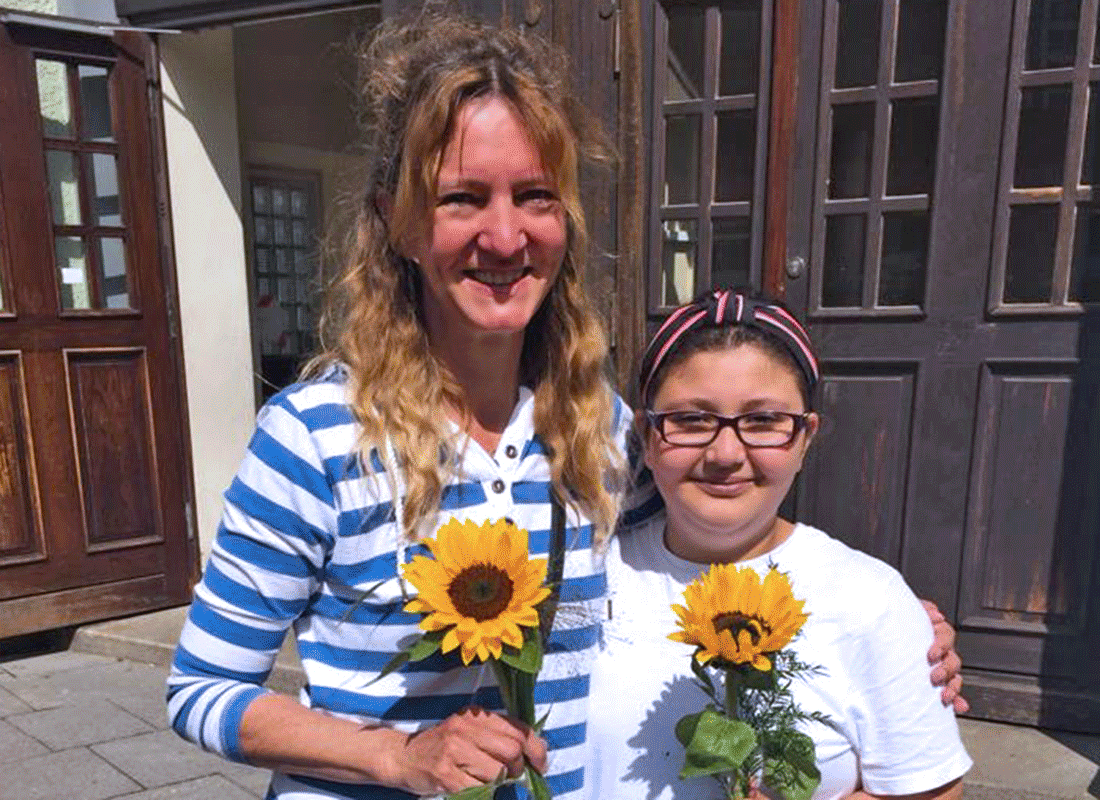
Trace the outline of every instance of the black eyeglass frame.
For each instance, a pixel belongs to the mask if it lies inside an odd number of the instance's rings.
[[[659,412],[647,409],[645,413],[648,422],[657,432],[660,438],[669,445],[676,447],[707,447],[715,441],[723,428],[730,427],[744,446],[756,449],[765,448],[779,448],[789,446],[807,426],[809,416],[815,412],[809,411],[799,413],[780,411],[765,411],[759,410],[733,416],[724,415],[702,410],[677,409]],[[742,420],[762,413],[782,416],[790,418],[793,424],[791,434],[785,441],[771,444],[758,444],[747,442],[740,427]],[[688,444],[669,441],[665,435],[664,426],[665,420],[671,416],[686,413],[695,414],[716,419],[717,423],[710,438],[704,442]]]

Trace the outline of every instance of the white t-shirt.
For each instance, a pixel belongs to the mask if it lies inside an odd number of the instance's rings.
[[[825,673],[796,679],[791,689],[801,709],[828,714],[832,724],[808,723],[801,729],[813,738],[822,779],[813,800],[842,799],[857,788],[880,794],[910,794],[937,788],[963,775],[972,764],[961,743],[953,711],[941,705],[939,689],[931,685],[926,654],[933,638],[929,617],[900,575],[890,565],[849,547],[814,528],[799,523],[786,541],[765,555],[741,563],[763,575],[772,561],[790,577],[796,599],[805,599],[809,620],[791,645],[803,662],[824,667]],[[673,731],[681,716],[702,709],[708,701],[695,682],[690,669],[692,647],[666,639],[677,627],[671,603],[683,603],[682,590],[699,575],[702,566],[675,557],[663,544],[663,517],[613,538],[607,557],[610,602],[602,649],[592,674],[587,797],[603,800],[704,800],[712,783],[708,777],[679,781],[684,752]]]

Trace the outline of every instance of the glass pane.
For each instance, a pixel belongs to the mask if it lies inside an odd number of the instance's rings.
[[[129,293],[124,240],[116,237],[105,237],[99,240],[100,270],[100,289],[104,299],[103,306],[112,309],[125,309],[131,307]]]
[[[891,130],[886,195],[928,194],[932,192],[935,170],[938,112],[938,102],[936,97],[925,97],[893,101],[891,108]]]
[[[1080,183],[1088,185],[1100,184],[1100,84],[1094,82],[1089,84],[1089,94],[1088,117]]]
[[[863,268],[865,241],[865,216],[861,214],[839,214],[826,217],[825,248],[823,270],[822,307],[862,307]]]
[[[68,151],[46,150],[47,173],[54,225],[79,225],[82,221],[76,155]]]
[[[831,150],[830,177],[828,192],[830,198],[852,198],[868,196],[874,133],[875,108],[873,103],[860,103],[833,106],[833,124]]]
[[[298,249],[294,251],[294,265],[295,271],[299,274],[309,274],[312,267],[308,249]]]
[[[1004,303],[1049,303],[1051,299],[1053,272],[1058,222],[1058,205],[1017,205],[1010,208],[1009,236],[1004,291]]]
[[[1062,185],[1070,105],[1070,86],[1065,86],[1026,87],[1022,91],[1015,169],[1014,186],[1018,188],[1051,187]]]
[[[112,154],[95,153],[86,155],[85,168],[91,184],[90,188],[92,225],[122,227],[116,157]]]
[[[719,69],[719,85],[718,94],[723,96],[756,93],[759,76],[761,0],[740,0],[721,9],[721,39]]]
[[[878,304],[884,306],[918,306],[923,304],[924,298],[929,232],[929,212],[919,211],[915,212],[891,212],[883,215],[883,230],[882,253],[879,278]]]
[[[279,218],[272,219],[273,239],[276,244],[285,244],[289,243],[289,237],[288,224],[287,220]]]
[[[278,300],[281,305],[294,302],[294,282],[288,278],[280,278],[277,283],[278,289]]]
[[[55,238],[55,259],[59,280],[61,309],[88,309],[92,307],[87,275],[85,242],[79,237],[60,236]]]
[[[104,67],[85,65],[78,65],[78,72],[81,100],[82,122],[82,138],[94,141],[112,141],[113,132],[108,86],[108,70]]]
[[[895,81],[899,83],[922,80],[937,79],[941,76],[944,51],[945,30],[947,14],[947,0],[900,0],[897,30],[897,50],[895,64]]]
[[[309,285],[307,280],[303,277],[299,277],[296,282],[296,297],[299,302],[308,303],[310,296]]]
[[[291,213],[295,216],[306,216],[308,205],[305,192],[298,190],[291,191]]]
[[[728,288],[747,287],[750,283],[750,257],[751,229],[749,217],[717,218],[713,223],[713,233],[711,283],[712,288]]]
[[[1079,204],[1077,208],[1073,263],[1069,299],[1080,302],[1100,302],[1100,207]]]
[[[667,9],[668,21],[668,54],[666,100],[681,100],[699,98],[703,96],[705,43],[705,9],[697,7],[675,6]]]
[[[1029,70],[1072,66],[1075,60],[1081,0],[1031,0],[1029,15],[1025,68]]]
[[[289,251],[283,248],[277,248],[275,251],[275,272],[280,275],[285,275],[290,273],[291,257],[290,259]]]
[[[876,85],[878,73],[881,0],[841,0],[839,4],[837,41],[835,87],[840,88]]]
[[[66,63],[39,59],[36,63],[36,69],[39,107],[45,137],[73,139],[73,124],[68,85]]]
[[[253,185],[252,192],[253,209],[254,213],[268,213],[270,209],[270,190],[265,186],[261,186]]]
[[[269,249],[265,247],[255,247],[255,268],[258,273],[266,273],[270,270],[269,261]]]
[[[668,220],[663,223],[663,242],[661,288],[661,303],[665,306],[676,306],[690,301],[695,294],[695,269],[697,257],[697,226],[695,220]]]
[[[266,244],[270,242],[270,227],[268,218],[259,217],[254,218],[254,233],[256,242],[260,244]]]
[[[307,241],[306,227],[304,221],[298,220],[293,220],[291,227],[292,234],[291,237],[293,245],[301,246],[305,245]]]
[[[666,117],[665,176],[665,193],[664,201],[666,205],[698,202],[699,175],[700,123],[698,115],[678,115]]]
[[[715,163],[715,201],[748,201],[752,199],[754,174],[756,113],[754,109],[717,113],[716,151],[719,155]]]
[[[287,215],[289,208],[289,200],[287,190],[280,188],[272,188],[272,213],[276,215]]]

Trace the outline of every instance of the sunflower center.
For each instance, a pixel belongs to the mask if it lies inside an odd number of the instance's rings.
[[[507,609],[513,594],[513,582],[505,571],[495,566],[483,563],[471,566],[463,570],[452,580],[448,590],[448,594],[458,612],[464,616],[471,617],[480,622],[495,618]]]
[[[765,631],[771,631],[762,621],[754,617],[747,616],[737,612],[726,612],[716,616],[711,620],[715,631],[729,630],[736,641],[742,629],[748,632],[753,645],[758,644]]]

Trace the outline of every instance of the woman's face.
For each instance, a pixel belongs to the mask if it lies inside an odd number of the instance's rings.
[[[669,446],[651,427],[645,429],[645,462],[651,470],[667,509],[666,541],[671,551],[683,558],[703,564],[745,559],[770,551],[775,545],[777,511],[799,470],[818,423],[817,415],[809,416],[806,428],[786,447],[746,448],[730,425],[722,428],[714,442],[704,447]],[[745,344],[717,351],[698,352],[671,368],[654,396],[653,411],[701,410],[728,416],[764,410],[800,413],[805,410],[798,383],[790,367],[759,346]]]
[[[468,102],[459,112],[454,135],[443,151],[429,229],[410,255],[418,264],[424,287],[424,311],[431,341],[472,341],[486,336],[521,335],[554,283],[566,253],[568,239],[565,214],[552,178],[545,172],[540,155],[510,104],[493,96]]]

